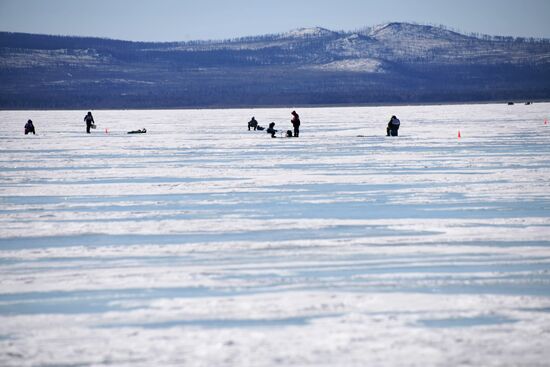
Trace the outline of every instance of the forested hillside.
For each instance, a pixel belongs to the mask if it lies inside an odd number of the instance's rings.
[[[299,29],[282,34],[243,38],[234,40],[157,43],[134,42],[105,39],[38,35],[0,32],[0,108],[142,108],[221,107],[291,105],[406,103],[550,99],[550,40],[466,35],[438,27],[398,23],[391,23],[354,32],[335,32],[321,28]]]

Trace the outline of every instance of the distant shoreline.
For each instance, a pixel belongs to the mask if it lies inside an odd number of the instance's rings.
[[[121,110],[137,110],[135,111],[146,110],[235,110],[258,109],[276,109],[319,108],[341,108],[364,107],[389,107],[418,106],[433,106],[456,105],[478,105],[501,104],[506,104],[512,102],[519,105],[523,105],[528,102],[534,103],[550,103],[550,99],[517,100],[512,99],[508,100],[486,101],[458,101],[446,102],[411,102],[395,103],[391,102],[379,103],[365,103],[359,104],[355,103],[345,104],[320,104],[274,105],[249,105],[225,106],[167,107],[131,108],[122,107],[96,108],[91,107],[81,108],[28,108],[24,109],[16,108],[12,109],[8,108],[0,108],[0,112],[9,111],[74,111],[87,110],[98,111]]]

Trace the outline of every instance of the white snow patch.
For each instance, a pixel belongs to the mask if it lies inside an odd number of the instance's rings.
[[[384,73],[383,63],[379,60],[371,59],[365,58],[367,59],[351,59],[347,60],[337,61],[315,67],[317,69],[328,71],[346,71],[350,72],[373,73]]]
[[[304,38],[319,37],[331,35],[335,33],[335,32],[319,27],[313,27],[311,28],[300,28],[283,33],[282,36],[284,38]]]

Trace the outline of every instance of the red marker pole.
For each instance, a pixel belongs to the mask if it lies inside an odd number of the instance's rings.
[[[461,133],[459,129],[458,134],[458,139],[461,139]]]

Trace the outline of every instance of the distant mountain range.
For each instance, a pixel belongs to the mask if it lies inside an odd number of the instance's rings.
[[[353,32],[336,32],[321,28],[298,29],[286,33],[219,41],[172,42],[168,43],[134,42],[95,38],[69,37],[0,32],[0,109],[46,108],[162,108],[327,105],[398,103],[426,103],[509,100],[550,100],[550,40],[465,35],[439,27],[401,23],[390,23]]]

